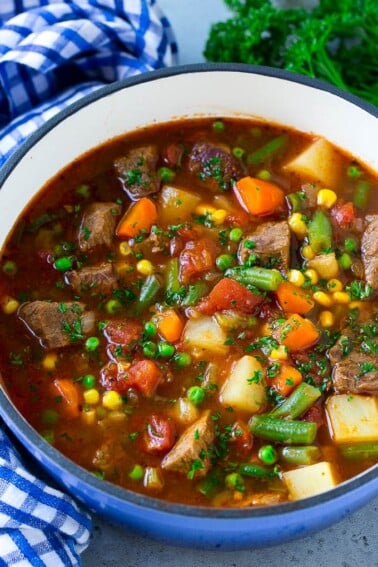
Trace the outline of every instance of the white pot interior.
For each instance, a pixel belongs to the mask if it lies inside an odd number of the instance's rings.
[[[2,222],[0,228],[0,244],[5,239],[23,208],[37,191],[53,176],[70,162],[92,148],[128,131],[159,122],[204,115],[254,117],[325,137],[373,169],[378,170],[377,138],[378,119],[362,108],[330,92],[282,78],[240,71],[221,70],[203,71],[192,71],[155,78],[151,74],[146,82],[140,82],[105,95],[68,116],[51,129],[28,150],[5,180],[0,192],[0,209],[2,213]]]

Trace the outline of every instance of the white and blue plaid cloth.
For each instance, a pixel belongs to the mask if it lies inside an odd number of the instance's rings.
[[[0,0],[0,167],[20,144],[46,121],[74,101],[108,83],[127,77],[176,63],[176,46],[170,24],[153,0]],[[91,520],[87,513],[82,511],[71,498],[34,476],[23,461],[6,431],[4,424],[0,420],[0,567],[64,567],[80,565],[80,553],[88,546],[91,528]]]

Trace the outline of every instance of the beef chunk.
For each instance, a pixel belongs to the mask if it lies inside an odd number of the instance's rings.
[[[73,270],[65,274],[65,278],[68,284],[73,288],[76,293],[80,294],[84,292],[89,292],[92,294],[100,294],[107,295],[117,287],[117,277],[113,269],[112,263],[103,263],[98,265],[83,268],[79,270]]]
[[[114,163],[114,167],[125,191],[131,199],[136,200],[159,191],[161,181],[157,173],[157,165],[159,156],[157,147],[153,145],[149,145],[130,150],[126,156],[116,159]]]
[[[367,283],[371,285],[374,290],[378,290],[378,215],[371,215],[366,218],[367,226],[363,234],[361,244],[362,257],[365,271],[365,276]]]
[[[95,202],[87,207],[84,212],[79,231],[79,246],[82,251],[87,251],[101,245],[110,246],[114,236],[117,217],[121,211],[120,206],[112,202]]]
[[[376,337],[371,339],[371,350],[366,353],[367,347],[362,335],[363,331],[370,327],[373,334],[375,329],[373,320],[366,320],[365,322],[361,321],[362,325],[353,327],[352,330],[349,326],[344,328],[340,337],[333,347],[328,352],[329,359],[333,367],[332,376],[332,380],[335,391],[339,393],[364,394],[373,394],[378,395],[378,363],[376,355],[374,353],[374,343],[376,346]]]
[[[258,226],[254,232],[250,234],[241,242],[238,253],[239,261],[242,263],[246,262],[251,254],[255,254],[263,265],[273,266],[283,270],[288,270],[290,251],[290,232],[288,224],[285,220],[280,222],[267,222]]]
[[[82,340],[94,331],[95,327],[95,316],[94,312],[85,310],[85,304],[78,302],[68,302],[64,303],[58,302],[38,301],[28,302],[21,305],[18,313],[20,318],[31,332],[35,336],[39,339],[40,343],[45,347],[51,349],[65,347]]]
[[[334,388],[337,393],[378,395],[378,363],[375,357],[353,351],[353,352],[342,360],[336,363],[333,369],[332,378]]]
[[[307,183],[301,186],[301,192],[303,192],[305,198],[305,202],[304,203],[306,208],[315,208],[317,205],[317,195],[319,191],[320,187],[320,185],[315,183]]]
[[[218,146],[205,142],[198,142],[193,147],[189,155],[189,170],[208,186],[216,190],[226,190],[230,188],[232,181],[238,179],[244,175],[240,163],[230,152],[228,148],[222,146]]]
[[[215,433],[212,419],[209,410],[199,419],[186,429],[169,453],[164,458],[161,465],[163,469],[180,472],[186,474],[193,470],[194,478],[199,478],[205,476],[211,466],[211,462],[208,453],[208,448],[213,442]]]

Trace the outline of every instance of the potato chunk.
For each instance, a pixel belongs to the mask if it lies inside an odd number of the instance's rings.
[[[169,185],[164,185],[159,196],[159,207],[160,219],[163,224],[176,224],[189,219],[196,206],[200,203],[201,199],[198,195],[189,191]]]
[[[220,394],[220,402],[226,407],[230,406],[235,409],[251,413],[255,413],[261,410],[266,402],[266,395],[264,375],[260,362],[253,356],[245,355],[233,364],[229,375],[222,387]]]
[[[341,166],[341,162],[340,158],[331,144],[323,138],[319,138],[309,146],[301,153],[291,161],[284,166],[284,170],[307,176],[314,181],[318,181],[330,188],[337,188]]]
[[[326,412],[331,436],[336,443],[357,443],[374,441],[378,441],[378,398],[374,396],[369,396],[343,394],[330,396],[327,400],[326,405]]]
[[[227,339],[226,333],[222,329],[213,317],[204,316],[194,319],[190,319],[186,324],[183,333],[183,340],[185,345],[192,350],[194,355],[206,354],[206,352],[223,355],[227,354],[229,348],[225,343]]]
[[[333,488],[338,484],[337,476],[331,463],[324,461],[309,466],[284,472],[283,475],[284,480],[289,491],[290,497],[294,500],[309,497],[324,492]]]

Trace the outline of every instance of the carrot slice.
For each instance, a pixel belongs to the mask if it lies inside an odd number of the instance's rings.
[[[308,319],[303,318],[298,314],[292,314],[285,322],[275,329],[274,336],[280,343],[287,347],[289,351],[297,351],[306,349],[310,347],[318,341],[320,335],[319,332],[313,323]]]
[[[233,186],[234,192],[239,202],[244,209],[253,215],[261,216],[273,213],[284,204],[284,193],[282,189],[273,183],[247,176],[237,181]]]
[[[314,306],[314,302],[310,295],[307,291],[296,286],[290,282],[284,281],[279,286],[275,293],[282,310],[286,312],[304,314],[308,313]]]
[[[163,377],[162,372],[154,361],[145,359],[137,362],[128,369],[126,379],[124,383],[128,388],[133,387],[139,391],[146,397],[152,397]]]
[[[184,324],[182,320],[179,316],[174,309],[168,309],[163,312],[158,314],[154,317],[158,330],[159,334],[166,340],[170,342],[175,342],[179,340],[181,336],[183,330]]]
[[[149,232],[152,226],[157,221],[157,210],[156,206],[152,200],[146,197],[144,197],[130,206],[118,224],[116,231],[117,237],[130,238],[135,236],[141,232],[145,231]]]
[[[280,369],[279,373],[275,377],[270,380],[270,385],[273,389],[281,395],[286,397],[296,386],[302,382],[302,376],[298,369],[293,366],[287,364],[283,364]]]
[[[52,385],[52,390],[55,396],[59,395],[59,408],[61,411],[67,418],[72,419],[78,417],[80,413],[80,395],[78,387],[76,383],[69,379],[62,378],[60,379],[55,379]]]

